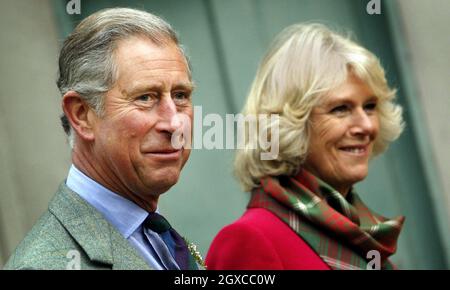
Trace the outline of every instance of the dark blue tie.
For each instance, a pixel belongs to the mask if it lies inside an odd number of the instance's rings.
[[[168,247],[171,253],[178,265],[181,270],[197,269],[196,265],[184,240],[171,226],[167,220],[161,215],[155,212],[149,214],[144,223],[147,228],[159,234],[164,241]]]

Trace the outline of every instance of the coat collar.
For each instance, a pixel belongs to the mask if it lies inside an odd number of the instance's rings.
[[[55,196],[51,201],[49,205],[49,210],[63,225],[71,235],[83,249],[92,261],[101,263],[111,265],[113,269],[151,269],[148,265],[132,247],[122,236],[99,212],[66,186],[64,181],[60,186]]]

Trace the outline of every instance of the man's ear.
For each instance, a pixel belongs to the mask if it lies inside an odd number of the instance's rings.
[[[95,138],[93,127],[97,118],[96,115],[89,105],[85,102],[77,92],[73,91],[69,91],[62,97],[62,108],[70,123],[72,128],[76,131],[77,135],[84,140],[89,141],[93,141]]]

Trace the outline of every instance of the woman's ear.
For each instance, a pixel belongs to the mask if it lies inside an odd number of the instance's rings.
[[[69,91],[65,93],[62,99],[62,108],[70,124],[73,129],[77,133],[78,137],[86,141],[93,141],[95,138],[93,127],[96,120],[96,115],[93,111],[91,107],[85,102],[77,92],[73,91]]]

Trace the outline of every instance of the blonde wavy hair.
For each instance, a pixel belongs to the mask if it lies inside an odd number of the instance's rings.
[[[259,139],[247,135],[259,133],[247,131],[244,149],[237,150],[234,166],[235,175],[238,179],[244,191],[250,191],[259,186],[259,180],[264,176],[294,175],[299,170],[308,152],[309,140],[309,129],[308,121],[312,110],[320,101],[329,92],[347,80],[348,74],[352,73],[368,85],[378,99],[377,109],[379,117],[380,127],[379,133],[374,143],[373,155],[379,154],[386,150],[390,142],[398,138],[403,129],[402,108],[394,102],[396,90],[389,87],[384,70],[376,56],[349,37],[331,30],[322,24],[314,23],[310,24],[297,24],[287,27],[277,36],[260,64],[248,95],[245,107],[242,112],[244,116],[264,114],[279,114],[277,121],[269,123],[264,129],[269,135],[274,125],[279,127],[279,154],[275,160],[261,160],[260,153],[270,151],[250,143]]]

